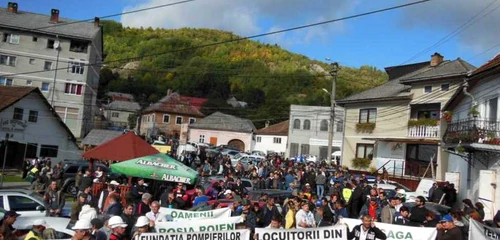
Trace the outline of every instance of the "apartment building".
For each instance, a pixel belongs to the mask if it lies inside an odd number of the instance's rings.
[[[97,17],[94,22],[79,22],[59,17],[62,13],[56,9],[51,9],[48,15],[22,11],[18,3],[9,2],[6,8],[0,8],[0,85],[9,86],[27,86],[38,87],[77,139],[83,137],[92,129],[93,114],[96,109],[96,100],[103,49],[103,32]]]

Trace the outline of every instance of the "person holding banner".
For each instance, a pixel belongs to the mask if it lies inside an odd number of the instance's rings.
[[[348,231],[348,238],[346,239],[353,240],[373,240],[378,239],[383,240],[387,239],[387,238],[386,234],[376,227],[371,216],[369,215],[364,215],[362,218],[362,224],[355,226],[352,231]]]
[[[307,228],[311,228],[316,227],[316,223],[314,218],[314,214],[309,210],[309,205],[306,201],[301,204],[301,208],[296,214],[296,221],[295,219],[297,229]]]
[[[462,240],[462,232],[459,228],[455,226],[452,216],[448,215],[447,215],[442,218],[442,219],[439,224],[435,225],[438,230],[437,240]]]

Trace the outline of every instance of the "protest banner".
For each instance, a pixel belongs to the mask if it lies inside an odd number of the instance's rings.
[[[469,230],[469,239],[478,240],[483,240],[500,239],[500,229],[498,228],[492,228],[485,225],[472,219],[470,219]]]
[[[239,216],[235,217],[224,218],[212,219],[190,220],[185,220],[173,222],[156,222],[155,227],[156,231],[160,233],[168,233],[191,232],[204,232],[221,231],[236,230],[236,224],[243,221],[243,217]]]
[[[137,240],[250,240],[250,230],[242,229],[244,230],[237,230],[218,232],[202,232],[180,233],[144,233],[138,236]]]
[[[255,232],[258,238],[257,240],[284,240],[282,239],[291,240],[347,240],[347,231],[345,225],[340,225],[336,226],[316,228],[296,229],[288,229],[286,230],[282,229],[260,228],[256,228]]]
[[[437,232],[436,228],[416,227],[406,226],[391,224],[382,223],[376,222],[375,226],[385,233],[387,237],[387,240],[399,240],[403,239],[404,240],[408,239],[415,240],[435,240],[437,236]],[[360,219],[343,218],[340,222],[347,224],[350,230],[351,230],[356,226],[363,223]]]
[[[210,219],[227,218],[231,216],[231,209],[229,208],[224,208],[206,211],[190,211],[175,209],[161,207],[159,211],[165,214],[170,215],[174,222],[175,221],[194,219]]]

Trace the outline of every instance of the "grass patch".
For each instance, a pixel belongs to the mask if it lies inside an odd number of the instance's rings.
[[[17,175],[5,175],[4,180],[4,182],[24,182],[26,181],[22,179],[21,176]],[[0,176],[1,178],[1,174]]]

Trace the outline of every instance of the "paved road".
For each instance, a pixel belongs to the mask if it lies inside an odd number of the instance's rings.
[[[17,189],[15,188],[29,189],[29,188],[31,184],[28,182],[4,182],[2,188],[5,189]]]

